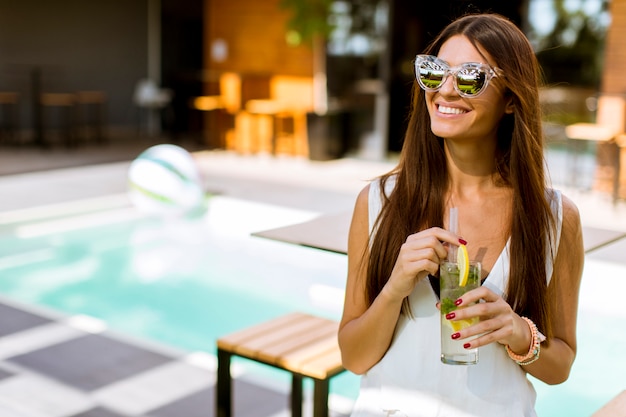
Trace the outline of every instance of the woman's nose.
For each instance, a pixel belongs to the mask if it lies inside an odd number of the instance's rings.
[[[447,75],[444,80],[439,91],[441,95],[447,96],[454,95],[458,95],[454,87],[454,76],[451,74],[447,74]]]

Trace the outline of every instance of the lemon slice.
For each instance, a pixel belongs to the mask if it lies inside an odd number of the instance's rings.
[[[456,332],[466,328],[469,327],[477,322],[478,321],[474,318],[470,318],[472,319],[464,319],[452,321],[448,321],[449,324],[452,329]]]
[[[459,270],[459,286],[463,287],[467,284],[469,272],[469,258],[467,250],[465,245],[459,245],[457,252],[457,263]]]

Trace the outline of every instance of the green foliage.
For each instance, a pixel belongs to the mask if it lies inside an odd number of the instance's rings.
[[[329,22],[332,0],[281,0],[280,7],[291,12],[291,17],[287,24],[287,29],[298,33],[303,41],[309,41],[318,36],[326,40],[332,31],[333,27]]]
[[[603,24],[599,16],[586,14],[583,10],[568,10],[565,6],[565,0],[553,0],[553,6],[557,17],[552,31],[540,41],[539,51],[537,57],[544,71],[546,78],[549,83],[565,82],[573,86],[599,87],[602,69],[604,42],[607,28]],[[608,7],[608,0],[603,0],[603,8]]]

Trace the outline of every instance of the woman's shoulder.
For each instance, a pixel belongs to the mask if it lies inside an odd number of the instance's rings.
[[[579,228],[581,222],[579,209],[575,203],[570,198],[563,194],[561,196],[562,201],[563,221],[564,225],[570,226],[574,226],[575,228]]]
[[[397,173],[390,173],[377,177],[370,182],[370,194],[378,194],[382,196],[384,191],[384,195],[388,197],[392,192],[395,186],[397,177]]]
[[[551,205],[559,207],[559,212],[562,213],[563,220],[578,219],[580,217],[578,208],[576,204],[566,195],[558,189],[547,189],[546,193],[551,203]]]

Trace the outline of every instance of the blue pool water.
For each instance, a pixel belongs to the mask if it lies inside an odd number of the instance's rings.
[[[216,340],[219,336],[294,310],[304,311],[338,320],[340,316],[347,265],[346,256],[249,236],[252,232],[309,220],[317,214],[217,196],[213,198],[206,216],[183,220],[147,218],[137,213],[122,197],[100,210],[91,209],[69,215],[45,210],[0,225],[0,292],[19,301],[50,307],[64,313],[89,315],[104,320],[113,330],[153,340],[186,350],[214,353]],[[607,301],[605,288],[614,288],[614,297],[625,291],[623,272],[601,263],[587,262],[584,280],[579,321],[579,354],[570,379],[567,383],[552,388],[534,380],[538,393],[539,416],[566,415],[572,417],[587,417],[624,389],[625,362],[621,354],[626,344],[626,336],[620,330],[626,314],[617,308],[613,312],[597,306],[620,305],[619,300]],[[334,393],[354,399],[358,389],[358,377],[345,373],[330,383]],[[270,377],[286,380],[287,376],[275,374]],[[272,372],[253,368],[251,372]]]
[[[83,314],[104,320],[111,329],[164,343],[184,350],[214,353],[216,339],[220,336],[292,311],[303,311],[338,320],[340,316],[347,265],[346,256],[251,236],[252,232],[309,220],[318,214],[216,196],[212,198],[206,216],[181,220],[144,217],[124,201],[113,200],[108,209],[49,218],[45,209],[40,219],[0,225],[0,292],[20,301],[49,307],[68,314]],[[330,382],[333,392],[353,397],[357,389],[357,377],[346,373]],[[276,372],[270,377],[287,379],[287,375]],[[261,371],[250,364],[243,364],[255,372]]]

